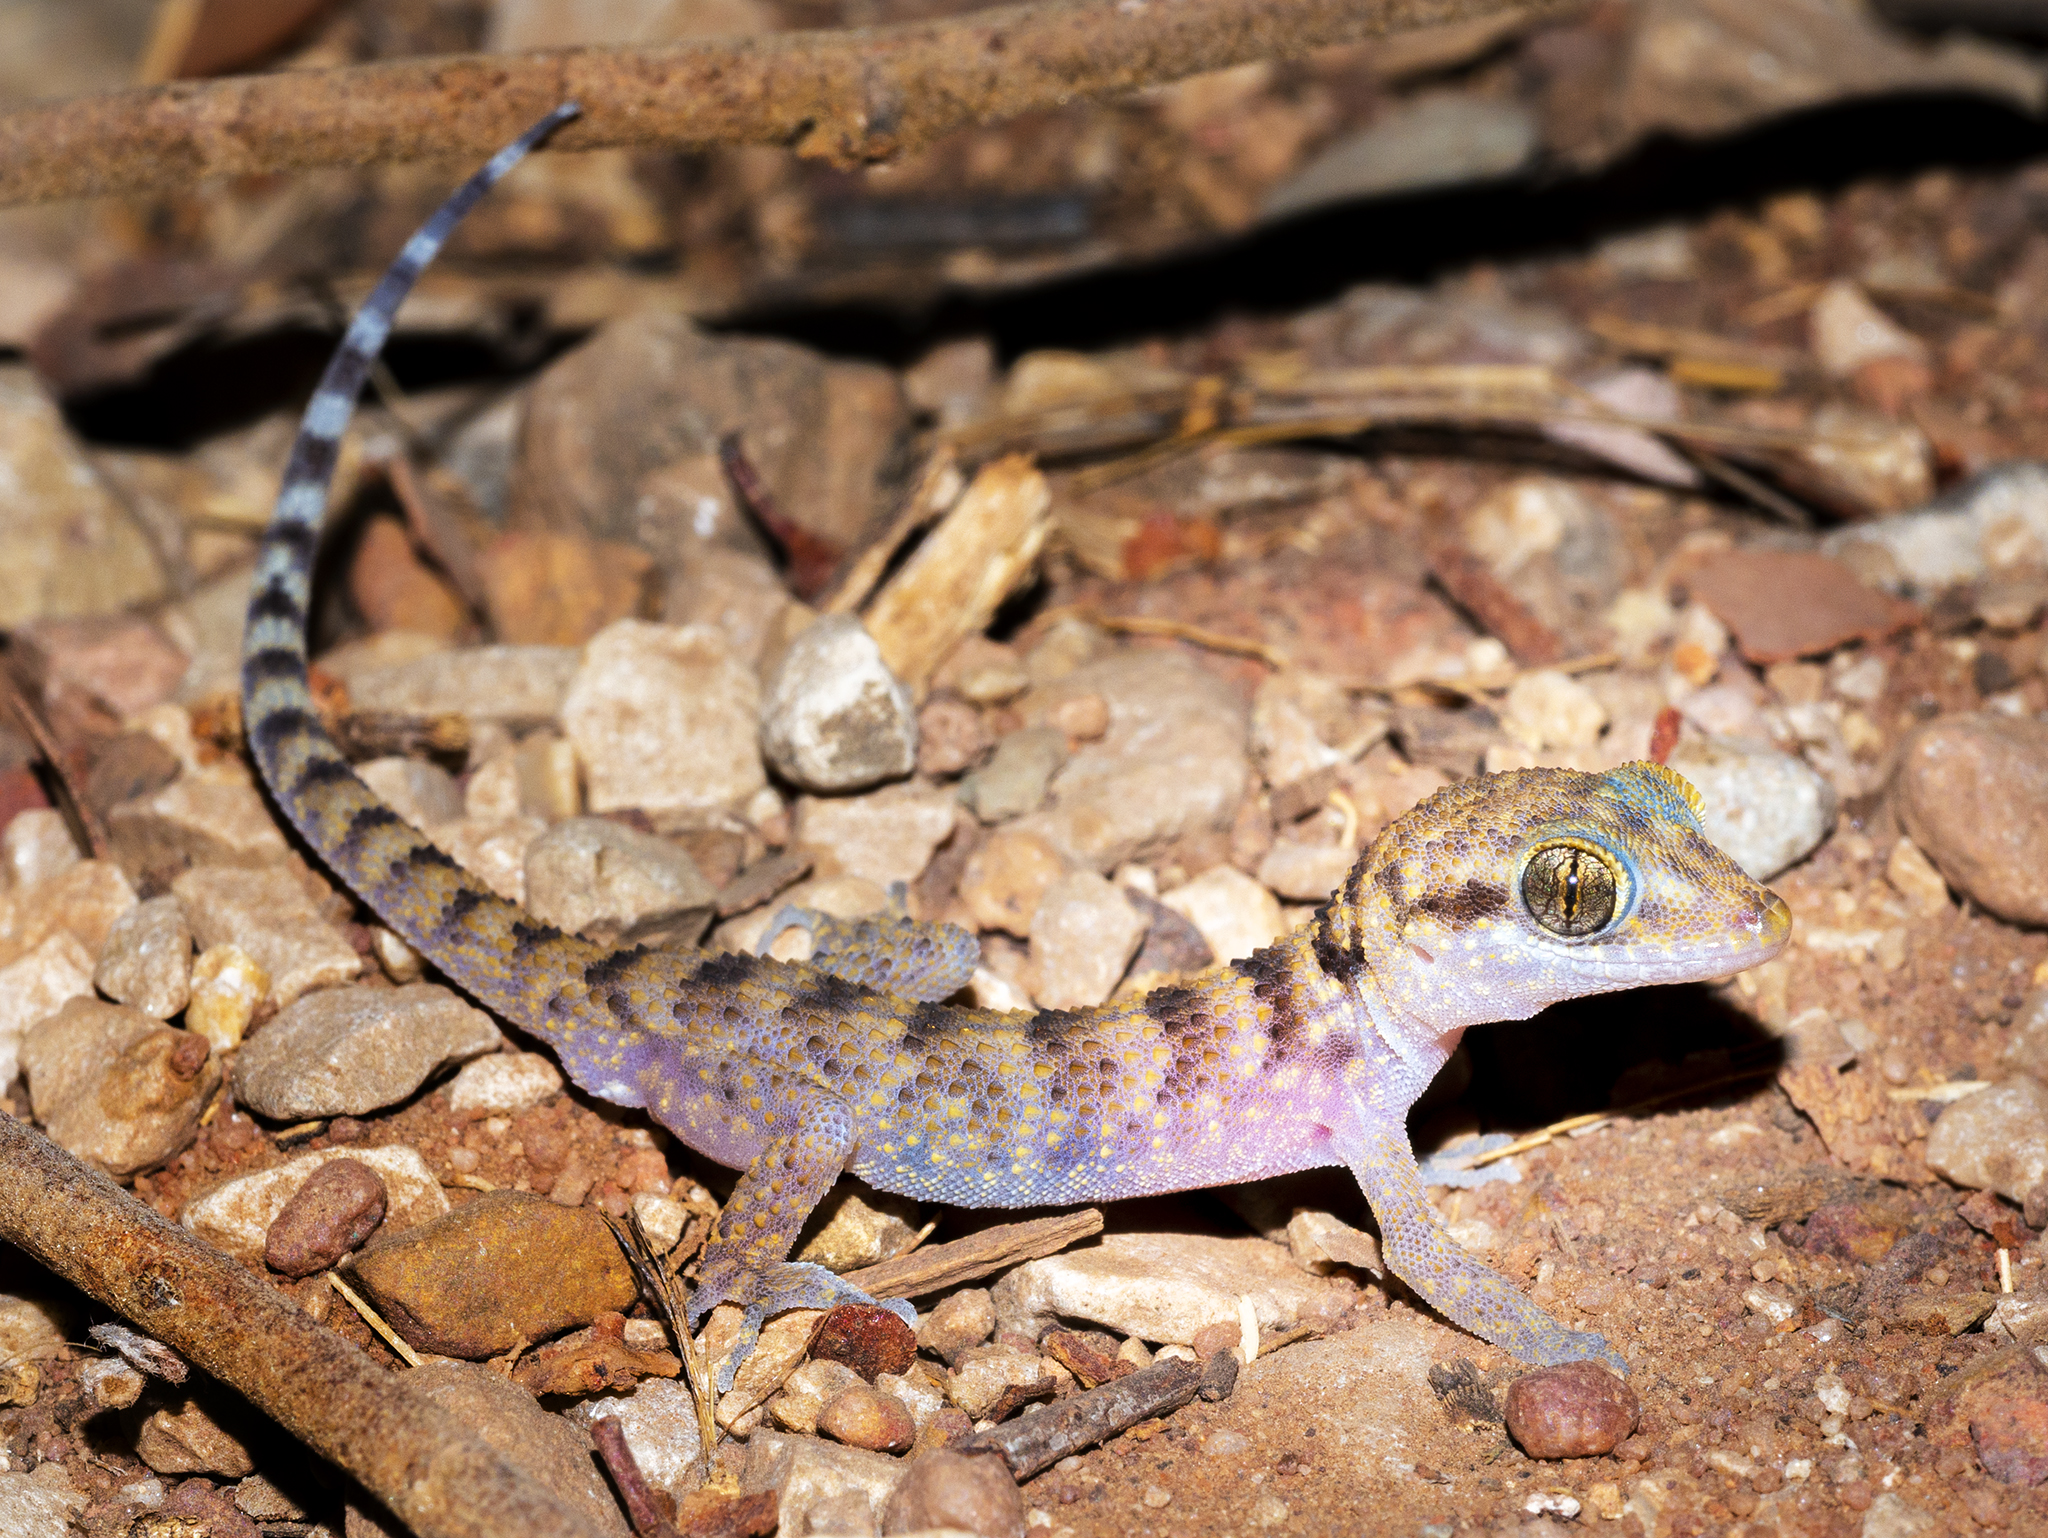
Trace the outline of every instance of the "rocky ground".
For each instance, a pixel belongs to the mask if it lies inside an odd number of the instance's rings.
[[[1728,1533],[1906,1538],[2048,1528],[2048,186],[2027,166],[1861,180],[1633,231],[1600,244],[1095,350],[1002,356],[985,336],[956,337],[902,370],[657,314],[618,320],[516,379],[387,390],[351,439],[316,622],[317,697],[366,780],[484,882],[564,927],[624,942],[803,951],[767,926],[784,905],[951,920],[982,940],[970,996],[997,1008],[1081,1007],[1246,953],[1302,922],[1388,820],[1450,780],[1516,766],[1668,761],[1702,790],[1709,833],[1793,907],[1786,955],[1724,985],[1621,994],[1472,1035],[1412,1124],[1452,1230],[1574,1327],[1599,1329],[1631,1362],[1629,1383],[1532,1376],[1421,1308],[1381,1267],[1368,1214],[1342,1172],[1133,1203],[1018,1239],[990,1227],[1046,1214],[938,1212],[842,1186],[804,1243],[807,1258],[900,1280],[931,1254],[914,1340],[871,1318],[784,1317],[720,1403],[711,1496],[679,1358],[602,1219],[635,1216],[684,1279],[733,1176],[564,1082],[544,1052],[472,1007],[306,856],[252,779],[232,688],[251,554],[292,427],[282,410],[174,450],[93,439],[34,364],[0,364],[0,438],[20,559],[0,579],[10,667],[41,733],[0,732],[0,1097],[51,1137],[436,1396],[613,1534],[629,1531],[590,1447],[609,1416],[685,1532],[1168,1534]],[[373,1534],[378,1514],[279,1433],[8,1250],[0,1254],[0,1534]],[[1183,1403],[1020,1481],[947,1446],[1016,1429],[1182,1358]]]

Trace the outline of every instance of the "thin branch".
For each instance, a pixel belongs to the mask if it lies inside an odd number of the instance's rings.
[[[584,1538],[589,1526],[530,1476],[509,1464],[407,1379],[388,1371],[233,1260],[162,1217],[24,1123],[0,1113],[0,1240],[12,1243],[182,1357],[238,1391],[308,1446],[353,1475],[421,1538],[491,1538],[511,1532],[538,1538]]]
[[[1552,0],[1049,0],[933,21],[872,28],[710,39],[659,47],[573,49],[521,55],[457,55],[153,86],[24,107],[0,116],[0,205],[175,188],[216,177],[427,160],[477,160],[493,152],[538,115],[569,99],[585,111],[551,146],[572,151],[619,145],[686,150],[741,143],[782,145],[847,166],[917,151],[954,129],[1252,61],[1297,57],[1320,47],[1499,13],[1554,8]]]

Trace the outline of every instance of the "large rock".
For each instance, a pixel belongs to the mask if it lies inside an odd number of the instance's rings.
[[[634,808],[653,814],[703,812],[737,807],[767,783],[757,743],[759,686],[752,669],[735,656],[721,633],[703,626],[675,627],[628,619],[616,622],[594,637],[560,711],[563,727],[585,770],[590,811],[597,813]]]
[[[637,1284],[603,1218],[593,1209],[563,1207],[543,1198],[496,1191],[399,1237],[381,1241],[356,1257],[351,1269],[356,1281],[396,1330],[416,1348],[476,1360],[589,1323],[601,1312],[626,1310],[638,1296]]]
[[[1027,713],[1044,720],[1066,701],[1092,692],[1107,702],[1111,722],[1101,738],[1078,751],[1050,781],[1051,806],[1013,823],[1018,830],[1040,834],[1076,863],[1100,871],[1190,834],[1228,827],[1252,779],[1247,746],[1248,711],[1234,689],[1185,658],[1170,652],[1134,652],[1082,666],[1032,698]]]
[[[1897,808],[1904,829],[1952,886],[2003,918],[2026,924],[2048,924],[2048,722],[1988,713],[1939,719],[1917,730],[1902,747],[1896,784]]]
[[[422,983],[397,988],[370,986],[326,989],[301,997],[245,1043],[236,1064],[236,1099],[259,1115],[282,1121],[366,1114],[408,1098],[436,1069],[496,1050],[504,1040],[490,1018],[445,987]]]
[[[204,1037],[168,1027],[140,1011],[79,996],[28,1032],[21,1054],[34,1114],[52,1140],[80,1158],[120,1177],[159,1165],[189,1145],[222,1075]]]
[[[2033,1078],[2013,1077],[1952,1104],[1943,1111],[1928,1138],[1926,1160],[1932,1170],[1960,1186],[1993,1190],[2017,1203],[2048,1176],[2048,1087]]]
[[[918,722],[910,691],[890,672],[873,638],[854,615],[831,615],[814,622],[791,642],[769,681],[762,710],[761,741],[766,758],[784,778],[809,791],[828,792],[855,790],[908,775],[917,762]]]
[[[894,375],[874,365],[835,363],[786,341],[708,335],[681,315],[639,315],[611,323],[548,369],[529,391],[511,489],[510,524],[639,544],[663,560],[698,537],[701,497],[650,495],[648,482],[682,465],[703,467],[701,495],[730,504],[715,458],[723,435],[742,432],[746,452],[786,515],[835,544],[847,546],[867,528],[876,507],[878,475],[906,416]]]
[[[409,1371],[407,1384],[432,1399],[451,1423],[458,1424],[547,1489],[573,1512],[590,1538],[629,1538],[631,1531],[598,1465],[587,1429],[543,1409],[528,1391],[488,1368],[465,1362],[436,1362]],[[363,1530],[361,1510],[350,1510],[348,1532],[353,1535]]]
[[[0,462],[7,468],[6,495],[0,499],[0,547],[8,552],[0,568],[0,629],[13,630],[37,618],[108,613],[163,596],[165,576],[147,538],[95,471],[66,428],[57,406],[43,393],[31,368],[17,363],[0,369]]]
[[[814,1530],[808,1519],[813,1509],[830,1505],[838,1512],[847,1497],[866,1506],[866,1531],[879,1531],[885,1508],[904,1472],[904,1465],[886,1455],[814,1439],[761,1430],[750,1436],[742,1487],[744,1494],[773,1489],[779,1493],[780,1530],[794,1533]],[[824,1525],[823,1532],[850,1530],[844,1519]]]

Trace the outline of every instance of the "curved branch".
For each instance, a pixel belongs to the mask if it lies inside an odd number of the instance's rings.
[[[87,1294],[242,1394],[304,1443],[352,1474],[422,1538],[586,1538],[588,1527],[528,1474],[508,1463],[428,1397],[300,1310],[268,1284],[164,1218],[31,1128],[0,1111],[0,1242],[15,1244]]]
[[[843,164],[877,161],[913,151],[954,129],[1255,60],[1294,57],[1319,47],[1502,12],[1547,8],[1556,0],[1045,0],[926,23],[703,40],[651,48],[585,48],[520,55],[458,55],[154,86],[25,107],[0,115],[0,205],[173,188],[213,177],[435,159],[480,160],[561,100],[577,99],[585,113],[551,147],[572,150],[622,146],[698,149],[721,144],[777,144]]]

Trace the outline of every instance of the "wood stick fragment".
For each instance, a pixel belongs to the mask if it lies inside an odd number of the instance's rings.
[[[842,1279],[875,1297],[916,1297],[985,1276],[1017,1263],[1054,1254],[1103,1230],[1101,1210],[1089,1207],[1081,1211],[995,1227],[846,1274]]]
[[[1000,1425],[954,1445],[957,1452],[995,1451],[1001,1454],[1015,1479],[1024,1480],[1066,1457],[1115,1436],[1142,1421],[1182,1407],[1198,1396],[1219,1401],[1234,1391],[1238,1364],[1235,1354],[1221,1350],[1204,1362],[1172,1357]]]
[[[615,1415],[603,1415],[590,1422],[590,1433],[597,1452],[612,1480],[637,1538],[675,1538],[675,1530],[662,1515],[653,1493],[628,1444],[623,1427]]]
[[[1486,564],[1465,547],[1448,539],[1435,542],[1428,553],[1431,572],[1448,596],[1484,630],[1499,640],[1522,668],[1541,667],[1561,659],[1565,650],[1562,640],[1514,595]]]
[[[721,144],[770,144],[851,166],[909,154],[955,129],[1257,60],[1296,58],[1328,45],[1494,14],[1555,9],[1547,0],[1175,0],[1174,4],[1049,0],[885,27],[704,39],[656,47],[580,48],[516,55],[455,55],[161,85],[25,106],[0,116],[0,204],[131,192],[158,192],[220,177],[427,160],[482,160],[560,102],[579,101],[584,115],[552,147],[574,150],[627,145],[693,151]]]
[[[16,1245],[93,1298],[238,1392],[316,1452],[351,1474],[422,1538],[494,1538],[513,1532],[532,1538],[585,1538],[587,1524],[527,1474],[501,1458],[402,1375],[387,1370],[233,1260],[164,1218],[22,1122],[0,1114],[0,1239]]]

